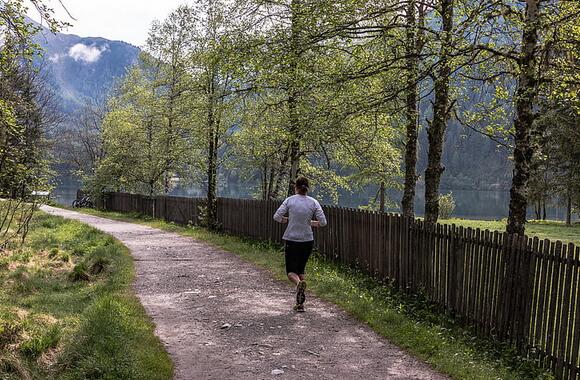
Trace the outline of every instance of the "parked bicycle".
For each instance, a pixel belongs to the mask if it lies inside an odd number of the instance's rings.
[[[83,196],[83,197],[79,199],[75,199],[72,204],[73,208],[94,208],[94,204],[90,198],[89,196]]]

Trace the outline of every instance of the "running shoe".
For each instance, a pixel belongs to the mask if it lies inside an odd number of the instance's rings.
[[[305,290],[307,286],[306,282],[304,281],[300,281],[297,286],[296,299],[296,303],[299,305],[303,305],[305,301],[306,297],[305,296]]]
[[[305,305],[297,304],[292,308],[297,312],[303,312],[305,311],[304,306]]]

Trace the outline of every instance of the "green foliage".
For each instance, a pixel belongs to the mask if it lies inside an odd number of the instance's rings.
[[[455,209],[455,201],[453,197],[451,192],[447,194],[439,196],[439,214],[440,218],[445,219],[449,219],[452,215]]]

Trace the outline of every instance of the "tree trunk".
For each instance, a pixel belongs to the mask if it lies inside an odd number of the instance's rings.
[[[546,202],[545,197],[542,202],[542,220],[546,220],[547,216],[546,215]]]
[[[385,183],[383,180],[380,185],[380,207],[379,209],[381,213],[384,213],[385,211],[385,191],[386,191],[385,187]]]
[[[215,79],[212,71],[208,85],[208,110],[207,117],[208,139],[208,157],[207,178],[208,182],[207,191],[207,224],[209,228],[214,229],[217,227],[217,150],[216,137],[217,139],[216,123],[214,115],[214,107]]]
[[[439,57],[439,68],[435,84],[435,98],[433,106],[433,118],[428,129],[428,139],[429,143],[428,152],[428,165],[425,174],[425,221],[428,223],[436,223],[439,216],[439,189],[441,176],[444,170],[441,164],[444,136],[450,109],[449,92],[449,85],[451,70],[449,59],[452,47],[453,11],[453,0],[440,0],[442,22],[441,43]]]
[[[572,198],[570,192],[568,192],[567,195],[567,199],[566,218],[566,225],[571,226],[572,222]]]
[[[288,150],[286,150],[285,154],[281,160],[279,165],[276,179],[274,188],[272,192],[271,199],[277,199],[280,194],[282,190],[283,192],[283,180],[286,173],[286,166],[288,162],[289,154]]]
[[[295,191],[294,185],[300,171],[299,165],[300,153],[300,142],[298,136],[294,136],[290,146],[290,166],[289,179],[288,196],[294,195]]]
[[[510,234],[524,234],[526,219],[528,183],[530,175],[530,165],[533,155],[533,149],[531,145],[531,135],[534,118],[533,107],[537,94],[536,63],[536,49],[538,41],[537,31],[538,27],[537,23],[539,7],[539,0],[526,0],[526,8],[522,38],[522,50],[519,65],[520,70],[515,97],[515,114],[514,125],[515,133],[514,166],[513,176],[510,194],[509,214],[506,231]]]
[[[418,106],[418,50],[416,22],[416,8],[415,1],[410,0],[406,12],[407,27],[406,32],[406,63],[407,67],[406,86],[406,133],[405,156],[405,175],[403,196],[401,203],[403,216],[414,217],[414,204],[416,184],[418,177],[416,172],[417,154],[418,124],[419,117]]]

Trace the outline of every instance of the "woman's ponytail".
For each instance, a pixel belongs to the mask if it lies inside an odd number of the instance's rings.
[[[306,195],[309,190],[309,182],[307,178],[303,177],[298,177],[295,183],[295,186],[298,193],[302,195]]]

